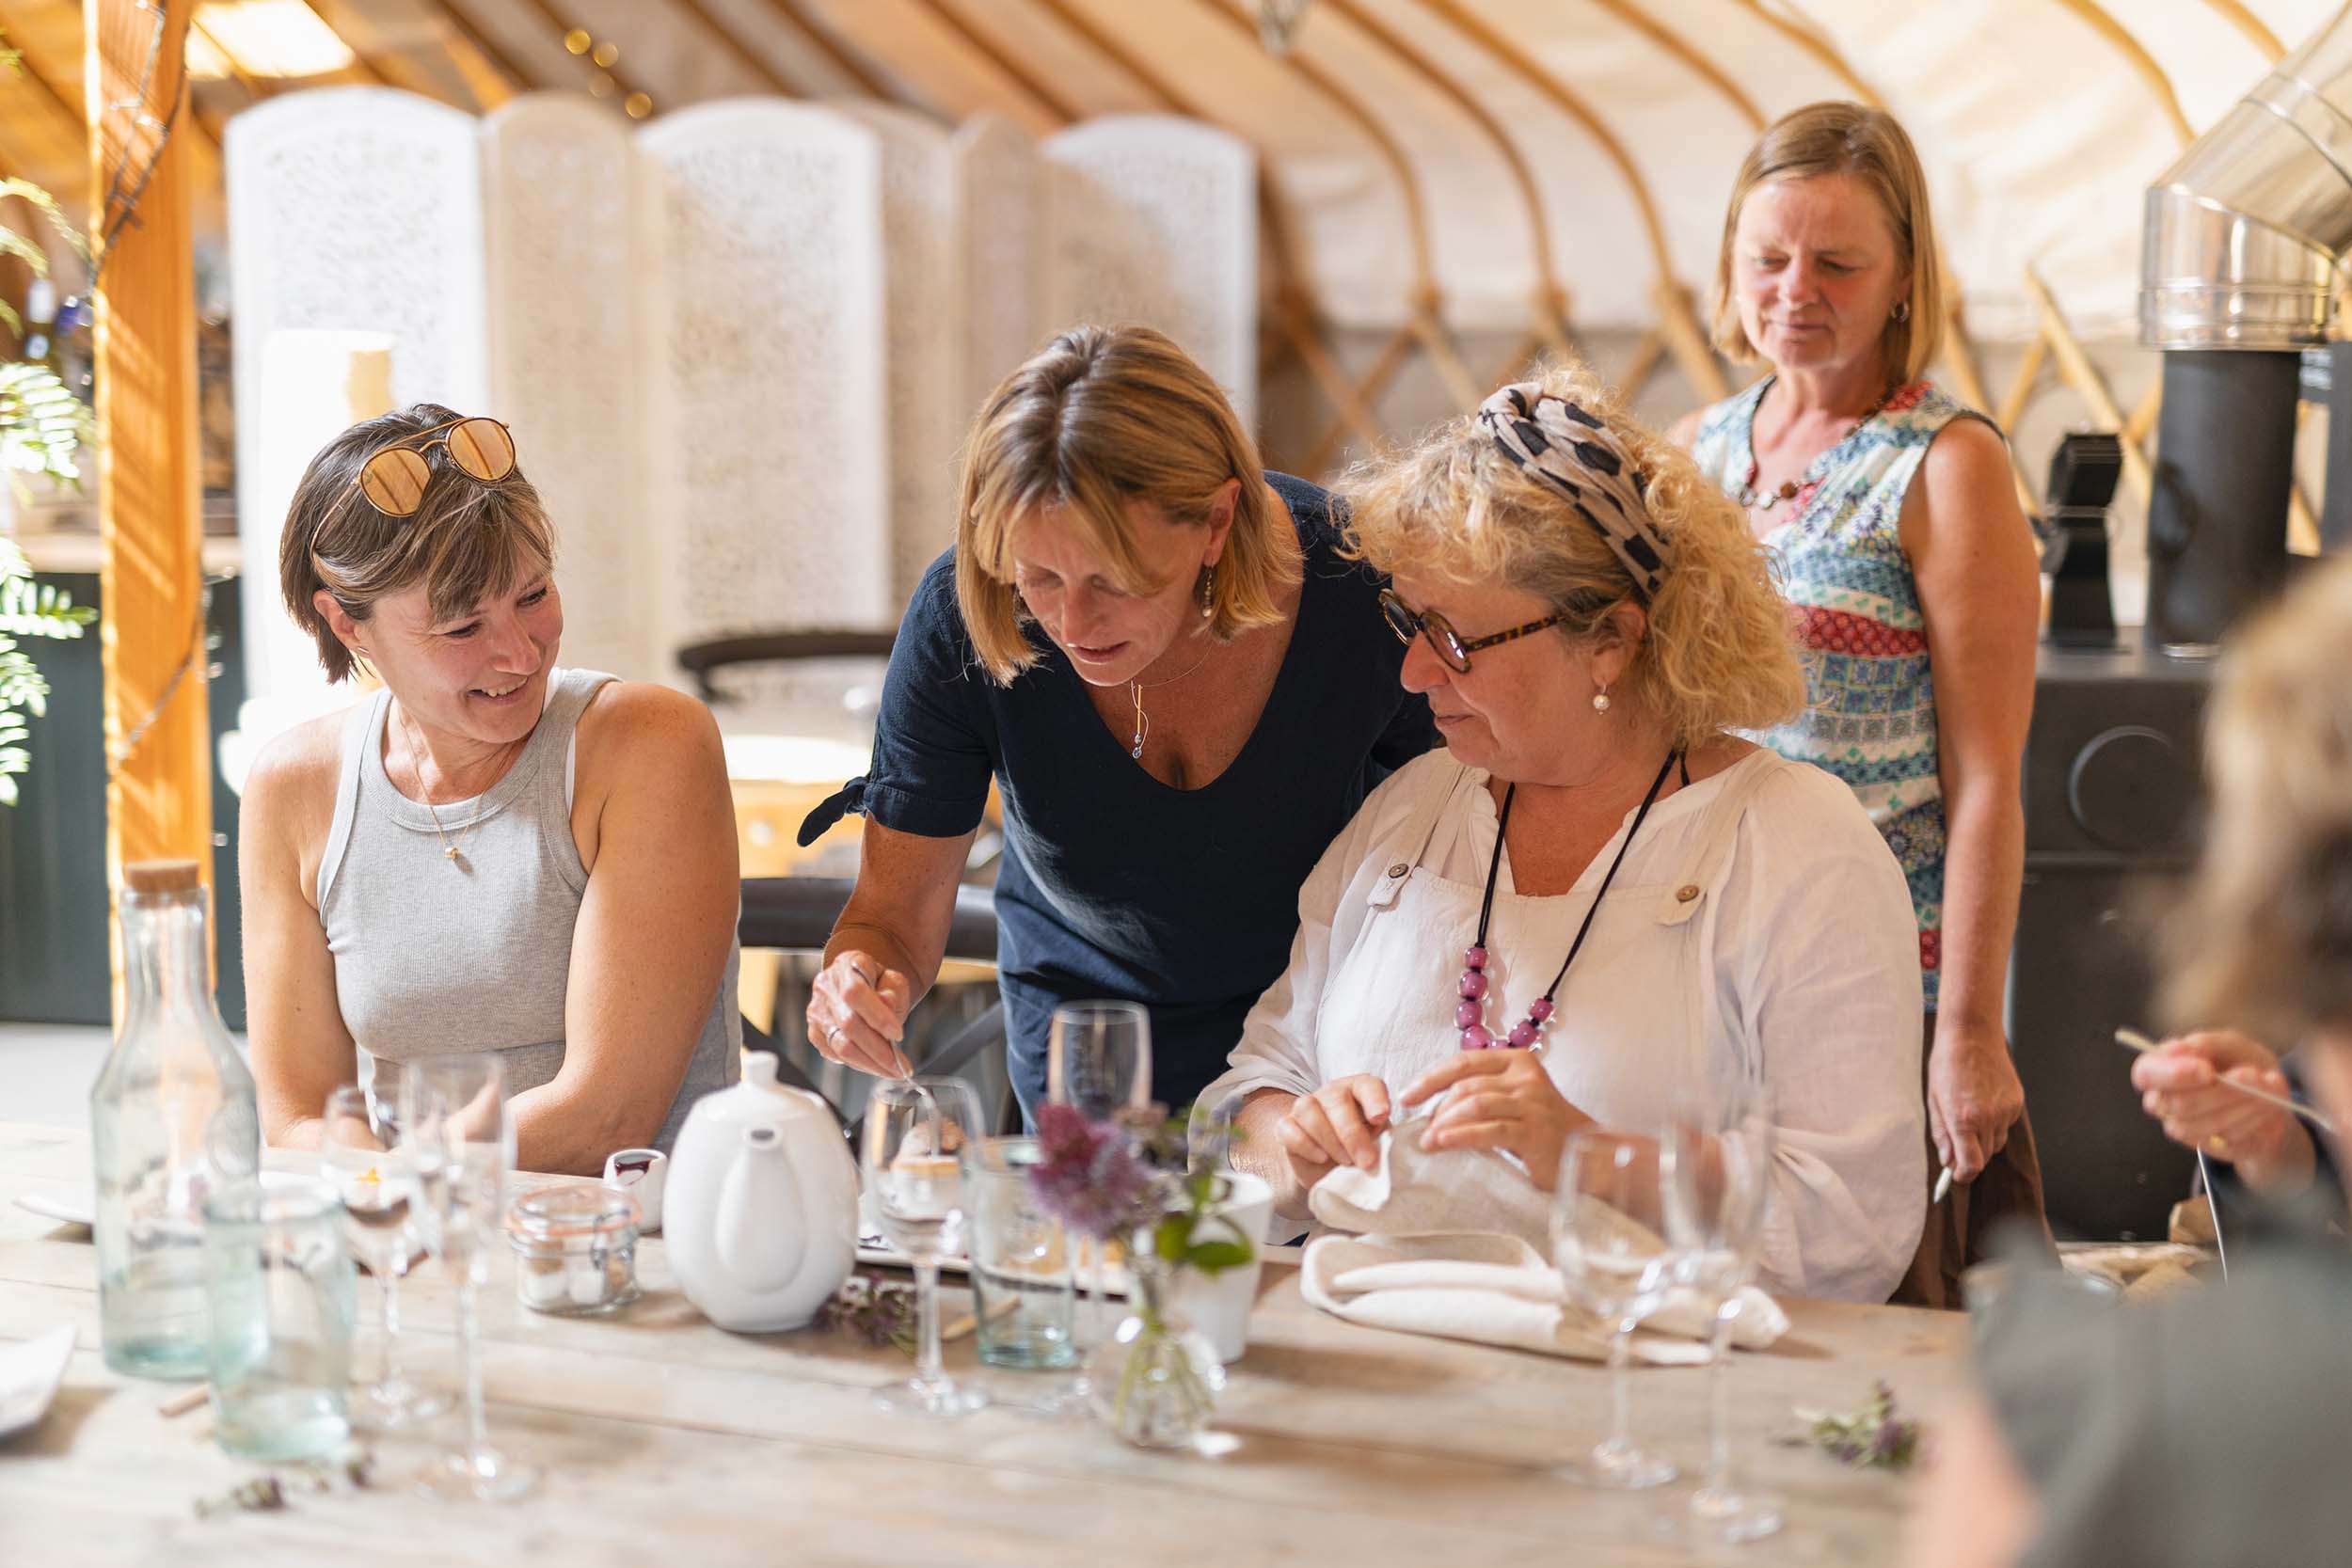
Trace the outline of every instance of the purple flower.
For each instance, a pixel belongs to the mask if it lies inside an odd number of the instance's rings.
[[[1140,1158],[1130,1136],[1114,1123],[1096,1123],[1071,1106],[1049,1103],[1039,1112],[1040,1162],[1029,1170],[1030,1188],[1041,1208],[1071,1229],[1100,1240],[1124,1236],[1156,1217],[1163,1207],[1152,1172]]]

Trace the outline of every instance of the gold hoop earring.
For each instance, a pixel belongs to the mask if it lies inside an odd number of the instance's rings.
[[[1898,324],[1906,323],[1911,317],[1911,306],[1908,299],[1898,303],[1891,313],[1891,319]]]

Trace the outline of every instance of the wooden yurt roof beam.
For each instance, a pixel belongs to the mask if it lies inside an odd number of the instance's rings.
[[[946,0],[918,0],[969,53],[977,55],[1065,128],[1084,118],[1082,110],[1047,78],[980,32]]]
[[[1616,17],[1693,71],[1733,104],[1754,130],[1761,130],[1767,121],[1762,109],[1740,84],[1667,24],[1653,16],[1632,0],[1594,0],[1597,5]]]
[[[2275,63],[2284,55],[2285,48],[2278,36],[2240,0],[2205,0],[2207,7],[2227,20],[2253,43],[2268,62]]]
[[[1440,69],[1407,40],[1353,0],[1327,0],[1327,6],[1438,89],[1476,123],[1497,150],[1521,196],[1529,225],[1535,286],[1531,297],[1534,337],[1557,352],[1572,353],[1565,326],[1568,298],[1552,248],[1549,213],[1542,190],[1519,148],[1486,103]],[[1525,356],[1514,355],[1514,364]]]
[[[1823,66],[1851,92],[1855,100],[1870,107],[1884,109],[1883,99],[1860,77],[1835,44],[1811,26],[1770,8],[1760,0],[1731,0],[1735,4],[1769,26]]]
[[[1621,140],[1580,96],[1534,59],[1521,46],[1460,0],[1421,0],[1422,4],[1512,69],[1586,131],[1618,172],[1634,201],[1652,256],[1657,279],[1653,298],[1660,311],[1659,328],[1672,356],[1698,393],[1711,400],[1728,395],[1730,388],[1705,334],[1692,315],[1688,296],[1677,277],[1655,198]]]
[[[779,96],[797,99],[805,96],[787,82],[767,59],[755,50],[723,19],[714,14],[701,0],[669,0],[670,4],[684,11],[706,35],[717,40],[724,54],[758,80],[770,91]]]
[[[79,71],[68,78],[73,85],[70,91],[57,84],[41,67],[33,49],[26,47],[29,35],[13,22],[5,4],[0,4],[0,30],[8,33],[18,55],[22,79],[31,83],[77,139],[87,139],[87,126],[82,102]],[[216,132],[195,115],[192,96],[186,105],[190,114],[190,127],[194,132],[202,150],[198,172],[199,179],[217,182],[221,145]]]
[[[538,85],[535,78],[489,36],[457,0],[420,0],[429,10],[444,22],[494,73],[503,78],[516,93],[535,90]]]
[[[2101,36],[2127,62],[2153,95],[2184,145],[2194,138],[2194,133],[2169,75],[2144,46],[2117,20],[2093,0],[2057,0],[2058,4],[2077,16]]]
[[[864,93],[886,103],[903,98],[847,47],[837,41],[822,24],[809,15],[797,0],[764,0],[768,10],[805,41],[835,70],[851,80]]]

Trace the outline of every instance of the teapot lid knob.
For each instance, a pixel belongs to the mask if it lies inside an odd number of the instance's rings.
[[[741,1053],[742,1080],[746,1085],[773,1090],[777,1086],[778,1077],[777,1057],[770,1052],[746,1050]]]

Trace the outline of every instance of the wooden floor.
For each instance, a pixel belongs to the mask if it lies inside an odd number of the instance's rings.
[[[996,1409],[944,1424],[878,1413],[868,1391],[907,1372],[906,1358],[816,1332],[751,1338],[715,1330],[673,1289],[658,1241],[640,1254],[646,1297],[612,1322],[552,1319],[517,1308],[503,1258],[487,1297],[488,1383],[498,1440],[548,1471],[535,1497],[503,1508],[428,1504],[399,1484],[429,1449],[386,1446],[373,1490],[294,1498],[286,1512],[193,1517],[192,1504],[255,1473],[212,1445],[204,1410],[169,1420],[157,1412],[171,1387],[116,1378],[99,1357],[93,1255],[85,1230],[57,1227],[12,1205],[14,1196],[87,1174],[81,1133],[0,1123],[0,1341],[74,1323],[81,1340],[57,1406],[42,1428],[0,1448],[0,1563],[42,1568],[125,1565],[580,1564],[860,1563],[1481,1564],[1879,1563],[1893,1561],[1910,1480],[1843,1470],[1813,1451],[1767,1445],[1795,1404],[1851,1406],[1883,1375],[1909,1407],[1932,1418],[1963,1383],[1963,1320],[1905,1309],[1788,1302],[1794,1330],[1774,1352],[1738,1359],[1739,1449],[1755,1472],[1788,1497],[1791,1524],[1780,1538],[1739,1549],[1692,1549],[1673,1538],[1688,1483],[1630,1497],[1590,1493],[1556,1477],[1552,1467],[1597,1437],[1607,1411],[1605,1374],[1593,1366],[1359,1328],[1318,1314],[1300,1300],[1294,1270],[1269,1266],[1248,1355],[1234,1368],[1209,1451],[1167,1455],[1126,1449],[1092,1423]],[[1637,1435],[1692,1469],[1701,1461],[1705,1373],[1655,1368],[1635,1373]],[[445,1363],[452,1309],[446,1285],[425,1276],[407,1292],[415,1340]],[[1041,1377],[973,1368],[968,1339],[949,1358],[1009,1402],[1031,1398]]]

